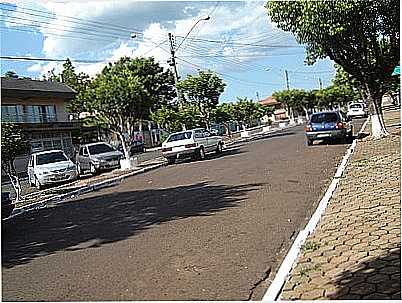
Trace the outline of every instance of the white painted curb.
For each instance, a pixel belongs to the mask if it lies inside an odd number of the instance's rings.
[[[94,184],[91,184],[82,188],[76,189],[64,194],[62,194],[45,199],[41,201],[19,207],[14,209],[12,213],[6,220],[30,211],[45,208],[51,205],[63,203],[65,199],[79,196],[79,195],[101,189],[117,183],[129,177],[149,171],[160,167],[164,165],[164,163],[160,163],[147,167],[119,176],[110,179],[104,180]]]
[[[302,246],[309,235],[314,231],[332,196],[336,189],[339,182],[339,178],[341,178],[343,173],[346,168],[347,163],[355,150],[358,139],[354,139],[351,145],[348,149],[339,166],[331,183],[319,204],[316,210],[309,221],[304,230],[300,231],[287,254],[272,282],[262,299],[262,301],[273,301],[277,300],[284,284],[300,252]],[[364,130],[369,121],[369,117],[363,124],[358,134],[359,136]]]

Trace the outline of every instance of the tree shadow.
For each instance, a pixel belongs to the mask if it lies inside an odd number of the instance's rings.
[[[326,296],[330,299],[345,300],[361,299],[364,300],[381,300],[388,299],[401,300],[401,256],[400,247],[392,250],[388,253],[378,257],[368,258],[364,261],[359,263],[335,277],[332,283],[336,285],[336,290]]]
[[[252,137],[250,141],[265,139],[268,139],[278,137],[290,136],[295,134],[295,132],[291,131],[281,131],[283,132],[268,134],[261,134],[254,137]]]
[[[263,184],[246,184],[237,186],[211,185],[205,182],[195,183],[195,184],[170,188],[149,189],[123,192],[101,193],[96,197],[80,199],[48,208],[23,214],[2,223],[2,266],[8,268],[21,264],[27,263],[36,258],[64,250],[77,250],[98,247],[104,244],[123,240],[129,237],[134,236],[152,227],[169,221],[198,216],[210,216],[217,212],[234,207],[247,198],[248,192],[258,189]]]
[[[195,162],[199,162],[217,159],[235,155],[241,154],[245,152],[244,150],[240,150],[237,145],[237,147],[229,146],[230,147],[224,149],[221,153],[218,154],[214,152],[206,154],[205,159],[203,160],[198,160],[192,159],[189,157],[181,159],[176,159],[176,164],[185,163]]]

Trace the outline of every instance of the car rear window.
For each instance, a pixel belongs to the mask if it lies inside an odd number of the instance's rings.
[[[352,104],[348,107],[353,108],[361,108],[364,107],[360,104]]]
[[[61,152],[51,152],[53,153],[49,153],[37,155],[36,159],[37,165],[42,165],[50,163],[60,162],[64,161],[68,161],[68,158]]]
[[[330,122],[328,123],[334,122],[338,122],[339,118],[337,114],[335,113],[321,113],[317,114],[313,114],[311,117],[311,123],[317,123]]]
[[[88,146],[89,153],[92,155],[104,153],[110,152],[114,151],[114,149],[108,145],[104,144],[95,144],[97,145],[92,145]]]
[[[171,142],[183,140],[190,139],[192,136],[192,132],[188,131],[186,132],[184,132],[173,134],[168,138],[167,142]]]

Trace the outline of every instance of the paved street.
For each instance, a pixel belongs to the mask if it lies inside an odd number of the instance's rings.
[[[298,127],[263,139],[231,146],[221,157],[213,156],[202,162],[184,162],[129,178],[120,185],[82,196],[71,202],[23,215],[2,224],[2,293],[4,301],[139,300],[260,300],[298,231],[306,224],[333,175],[347,148],[346,144],[317,144],[306,148],[302,128]],[[355,121],[356,131],[363,121]]]

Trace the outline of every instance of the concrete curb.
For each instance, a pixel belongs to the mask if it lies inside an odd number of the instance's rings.
[[[274,279],[262,299],[262,301],[273,301],[277,300],[279,296],[286,279],[291,271],[298,256],[301,248],[307,238],[315,229],[335,191],[342,176],[348,162],[350,158],[355,151],[358,139],[356,137],[348,149],[339,166],[330,185],[324,195],[314,213],[304,229],[300,231],[287,254],[284,260],[280,266]],[[368,118],[363,124],[358,134],[359,135],[363,132],[367,125],[370,118]]]
[[[158,164],[152,165],[132,172],[96,183],[77,189],[67,193],[58,195],[45,199],[41,201],[19,207],[14,209],[12,213],[6,220],[17,216],[30,211],[39,209],[44,208],[65,202],[64,199],[76,197],[82,194],[98,190],[107,187],[114,185],[129,177],[149,171],[153,170],[165,165],[163,162]]]
[[[233,141],[226,144],[225,142],[225,146],[230,146],[239,143],[249,142],[253,140],[259,136],[263,135],[267,135],[273,133],[287,131],[285,130],[293,128],[301,125],[294,125],[288,126],[284,128],[275,128],[269,131],[265,132],[261,132],[254,134],[247,138],[245,138],[238,140]]]

